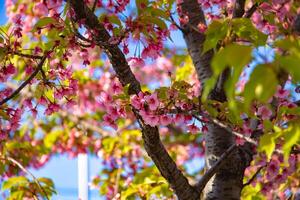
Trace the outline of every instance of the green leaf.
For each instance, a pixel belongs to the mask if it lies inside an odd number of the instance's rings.
[[[246,18],[237,18],[232,20],[232,29],[233,31],[238,37],[250,40],[252,42],[257,46],[261,46],[265,45],[266,42],[268,37],[267,35],[259,31],[252,23],[250,19]]]
[[[45,147],[50,148],[55,144],[57,140],[63,132],[62,130],[54,130],[49,133],[47,134],[46,135],[43,141],[44,141],[44,143]]]
[[[103,148],[105,151],[105,152],[109,153],[113,150],[115,145],[118,140],[117,138],[111,137],[106,137],[108,138],[104,138],[102,142],[103,146]]]
[[[263,126],[265,131],[272,131],[273,127],[273,123],[269,120],[263,120]]]
[[[296,83],[300,81],[300,70],[299,65],[300,61],[300,57],[299,57],[295,55],[290,55],[288,56],[277,56],[276,59],[278,61],[281,68],[292,76],[292,81]]]
[[[122,27],[122,24],[119,18],[120,17],[118,17],[114,15],[110,15],[108,18],[110,22],[119,26],[120,27]]]
[[[235,44],[230,44],[224,48],[219,51],[214,57],[212,61],[212,67],[214,74],[215,75],[219,75],[226,67],[230,67],[241,68],[245,66],[251,61],[252,55],[251,56],[252,51],[252,47],[248,46],[241,45]]]
[[[161,87],[155,90],[157,93],[160,100],[167,100],[168,99],[168,95],[167,94],[169,90],[169,88],[167,87]]]
[[[182,92],[186,92],[186,90],[192,87],[190,84],[185,81],[176,81],[172,84],[172,88],[177,89],[177,90]]]
[[[300,140],[300,128],[299,123],[300,121],[298,119],[298,121],[291,123],[289,127],[284,131],[284,144],[282,148],[282,149],[284,153],[285,160],[287,161],[292,147],[296,144],[299,144]]]
[[[272,154],[275,149],[275,139],[273,134],[263,134],[265,135],[261,136],[258,148],[259,151],[262,152],[264,151],[266,153],[268,161],[270,159]]]
[[[241,45],[235,44],[231,44],[222,49],[213,57],[211,66],[213,71],[213,76],[205,82],[205,86],[204,91],[202,96],[202,100],[206,99],[209,93],[213,88],[219,76],[225,69],[226,68],[230,67],[232,70],[232,76],[230,76],[226,83],[226,87],[225,88],[227,95],[228,98],[232,100],[234,95],[236,82],[238,81],[241,73],[244,67],[251,61],[252,55],[252,47],[248,46]]]
[[[228,28],[227,21],[215,20],[214,20],[208,27],[205,33],[206,36],[205,41],[203,47],[203,53],[204,53],[211,49],[216,47],[217,43],[221,40],[222,40],[226,37],[228,30]]]
[[[56,21],[54,18],[50,17],[46,17],[39,19],[35,25],[34,26],[32,31],[34,32],[35,31],[39,28],[41,28],[47,25],[55,23]]]
[[[159,27],[160,29],[165,30],[167,29],[167,26],[165,22],[161,19],[157,17],[150,17],[152,18],[146,17],[143,21],[147,22],[151,22]]]
[[[250,105],[250,104],[254,99],[259,101],[265,103],[273,96],[277,88],[278,83],[276,75],[271,65],[267,64],[261,64],[256,67],[253,71],[248,82],[247,83],[245,87],[244,93],[245,103],[245,108],[248,109]]]
[[[149,1],[147,0],[136,0],[135,3],[136,1],[136,6],[138,11],[138,15],[140,15],[142,11],[141,6],[141,4],[143,4],[147,7],[148,7]]]
[[[210,92],[214,87],[217,81],[217,77],[216,76],[212,76],[212,77],[206,80],[205,79],[205,84],[204,84],[205,86],[201,97],[201,101],[204,102],[206,101]]]
[[[2,119],[9,120],[10,118],[8,114],[4,111],[2,110],[0,110],[0,115]]]
[[[163,10],[156,8],[152,8],[151,11],[152,16],[160,17],[165,19],[168,20],[169,20],[169,15]]]
[[[127,200],[128,198],[129,197],[137,193],[138,192],[138,188],[134,187],[130,187],[126,190],[121,192],[121,200]]]
[[[0,47],[0,60],[3,60],[6,55],[7,50],[8,49],[4,47]]]
[[[6,199],[9,200],[22,200],[24,197],[25,191],[23,190],[17,190],[12,192],[11,192],[8,198]]]
[[[14,177],[7,179],[9,180],[4,181],[3,185],[2,186],[2,190],[5,190],[10,189],[15,186],[17,185],[21,185],[19,186],[23,185],[23,186],[29,183],[28,179],[26,177],[22,176],[17,176],[19,177]]]
[[[176,73],[176,81],[182,81],[187,80],[187,79],[191,74],[192,71],[194,71],[193,65],[191,59],[185,59],[184,64],[182,67],[178,67],[176,70],[175,75]]]
[[[41,182],[48,186],[48,187],[52,187],[53,189],[54,185],[54,184],[52,180],[48,178],[42,177],[38,178],[37,177],[37,181]]]
[[[276,41],[274,45],[277,47],[281,48],[282,50],[291,51],[295,53],[300,53],[300,41],[297,39],[293,37],[289,37]]]

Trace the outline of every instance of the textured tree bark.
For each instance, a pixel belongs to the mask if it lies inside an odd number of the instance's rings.
[[[140,122],[145,150],[151,158],[162,175],[166,179],[177,196],[181,200],[198,200],[200,195],[195,188],[190,185],[187,179],[179,169],[168,153],[161,141],[158,129],[157,127],[152,127],[143,123],[139,114],[135,111],[135,115]],[[117,45],[103,45],[102,47],[105,51],[119,79],[123,86],[130,84],[129,93],[134,94],[138,94],[141,90],[140,84],[135,77],[128,64],[124,55]],[[91,10],[86,5],[83,0],[70,0],[70,3],[75,12],[77,21],[84,19],[86,28],[90,30],[96,30],[96,34],[94,36],[94,40],[105,44],[109,43],[110,36],[106,29],[99,22],[97,18]]]
[[[240,196],[243,185],[244,170],[249,164],[251,160],[251,155],[241,149],[237,151],[233,152],[226,162],[211,179],[207,184],[202,194],[202,199],[209,200],[214,200],[218,199],[227,200],[240,199]],[[181,5],[183,14],[187,15],[189,19],[188,24],[182,27],[185,31],[184,36],[188,50],[198,75],[198,79],[203,87],[205,79],[209,78],[212,74],[210,66],[211,60],[213,56],[213,51],[209,51],[202,55],[203,43],[205,39],[205,35],[193,29],[200,23],[206,24],[202,9],[196,0],[184,0]],[[205,158],[206,168],[210,168],[216,161],[229,147],[235,143],[235,139],[233,135],[215,124],[209,123],[208,126],[209,130],[205,137],[206,144],[205,149]],[[224,82],[226,79],[226,75],[229,71],[224,71],[215,89],[210,94],[209,99],[216,100],[223,102],[227,100],[226,99],[223,88]],[[241,12],[237,12],[236,16],[241,16],[243,11]]]

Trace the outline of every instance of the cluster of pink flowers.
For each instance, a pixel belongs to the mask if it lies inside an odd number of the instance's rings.
[[[258,161],[258,166],[250,167],[246,170],[256,171],[259,166],[264,166],[263,170],[258,176],[251,184],[254,186],[257,184],[261,184],[262,188],[261,191],[265,196],[266,194],[267,199],[271,200],[273,199],[273,195],[274,193],[278,193],[279,187],[281,184],[285,183],[288,177],[289,176],[295,172],[297,164],[295,155],[291,155],[287,164],[285,163],[282,155],[280,155],[274,154],[269,162],[267,162],[264,160],[260,159],[260,161]],[[285,192],[280,192],[278,197],[283,200],[287,198],[287,194],[283,193]],[[247,174],[250,171],[246,171]]]
[[[180,113],[175,114],[161,113],[160,112],[161,109],[164,109],[164,105],[159,99],[156,92],[148,95],[140,92],[139,94],[131,97],[131,104],[139,113],[143,119],[145,123],[151,126],[155,126],[160,125],[166,126],[173,123],[180,124],[178,123],[188,124],[187,127],[188,131],[192,133],[196,133],[199,132],[199,128],[194,123],[190,124],[192,120],[192,116],[188,114],[187,115]],[[185,103],[177,104],[183,109],[185,109],[189,107],[189,105]]]

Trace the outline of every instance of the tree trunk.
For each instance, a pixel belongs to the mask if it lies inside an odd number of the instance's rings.
[[[232,153],[220,170],[211,178],[202,192],[201,199],[210,200],[227,200],[240,199],[240,196],[243,185],[244,170],[249,164],[251,160],[251,156],[241,149],[237,149],[239,150]],[[204,85],[204,81],[212,75],[210,65],[213,55],[213,51],[209,51],[202,55],[203,43],[205,39],[205,35],[195,30],[195,29],[199,23],[205,24],[205,20],[203,12],[197,0],[184,0],[181,5],[183,14],[188,16],[189,21],[187,25],[183,25],[184,33],[184,38],[186,42],[189,53],[193,61],[193,63],[197,72],[198,78],[202,86]],[[216,161],[229,147],[235,143],[235,139],[233,135],[215,124],[209,123],[208,126],[209,131],[205,136],[205,158],[206,168],[209,169]],[[211,93],[209,97],[210,99],[222,102],[226,101],[226,97],[224,93],[223,87],[227,72],[224,72],[216,87]]]
[[[203,199],[210,200],[214,200],[218,199],[227,200],[240,199],[240,196],[243,184],[243,179],[244,171],[248,164],[247,159],[243,160],[240,158],[243,158],[243,152],[240,150],[234,152],[227,160],[214,176],[210,180],[207,184],[204,190],[202,195]],[[222,154],[224,152],[235,142],[232,134],[214,124],[208,124],[209,130],[205,137],[205,158],[206,168],[210,168]]]

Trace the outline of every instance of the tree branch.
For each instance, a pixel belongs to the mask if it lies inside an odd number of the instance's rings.
[[[245,169],[251,161],[245,156],[242,157],[240,151],[236,151],[231,154],[232,163],[225,162],[218,170],[218,175],[210,177],[208,181],[203,181],[205,186],[202,193],[203,195],[203,199],[223,199],[225,194],[227,199],[238,199],[240,196],[240,191],[242,188],[242,182],[239,186],[235,184],[243,177],[244,168]],[[205,39],[205,35],[187,27],[189,30],[184,36],[188,49],[190,55],[192,59],[200,82],[202,87],[200,88],[204,88],[205,81],[212,76],[211,61],[214,54],[213,49],[203,54],[203,46]],[[205,135],[205,164],[207,169],[212,168],[216,162],[216,158],[220,158],[225,151],[233,145],[235,145],[235,138],[233,134],[226,129],[211,121],[207,123],[208,131]],[[197,27],[198,23],[204,23],[204,14],[197,0],[183,0],[183,3],[181,4],[182,12],[188,16],[189,21],[192,25]],[[230,74],[230,72],[227,68],[218,79],[217,84],[209,95],[209,99],[222,102],[226,101],[226,97],[224,89],[224,82]]]
[[[7,155],[4,159],[9,161],[16,165],[24,172],[30,176],[31,176],[34,181],[37,185],[40,190],[45,196],[47,200],[49,200],[48,196],[46,192],[43,187],[42,187],[40,183],[34,175],[28,170],[24,167],[23,166],[23,165],[13,158],[8,156]]]
[[[187,24],[182,25],[182,29],[186,30],[184,34],[184,38],[186,42],[189,53],[192,59],[200,82],[203,88],[205,80],[211,76],[212,72],[210,67],[210,63],[213,56],[213,51],[211,50],[203,54],[203,46],[205,39],[205,34],[200,32],[191,27],[197,27],[199,23],[206,24],[206,23],[203,11],[200,6],[197,0],[185,0],[177,6],[181,6],[183,15],[187,15],[189,20]]]
[[[300,33],[300,13],[296,16],[293,26],[293,32],[297,34],[298,36]]]
[[[4,99],[2,101],[1,99],[0,106],[4,104],[10,100],[11,99],[18,95],[24,87],[26,87],[31,81],[38,73],[42,68],[43,65],[47,57],[47,55],[45,54],[40,61],[34,72],[17,88],[14,92]]]
[[[92,8],[92,12],[95,12],[96,7],[97,3],[98,0],[94,0],[93,7]]]
[[[8,52],[14,55],[17,55],[25,58],[38,59],[42,59],[43,57],[44,56],[34,55],[28,54],[24,54],[20,52],[16,52],[18,51],[14,52]]]
[[[234,135],[245,140],[246,141],[256,146],[259,144],[256,141],[249,137],[247,137],[240,133],[232,130],[232,129],[225,124],[224,124],[218,120],[216,119],[210,118],[209,116],[205,116],[210,119],[210,121],[219,126],[220,127],[224,128],[226,130],[233,135]]]
[[[135,77],[130,68],[123,53],[117,45],[107,43],[110,41],[111,37],[108,32],[103,25],[99,22],[97,17],[85,4],[82,0],[74,1],[76,0],[70,0],[71,7],[72,7],[76,14],[76,21],[84,20],[84,24],[90,31],[94,32],[93,40],[95,40],[95,44],[101,44],[100,46],[104,49],[113,67],[116,74],[120,81],[123,86],[129,85],[128,94],[136,94],[141,90],[140,84]],[[108,45],[102,45],[103,44],[110,44]]]
[[[177,28],[178,29],[183,33],[185,33],[185,30],[176,23],[175,19],[174,19],[172,14],[170,14],[170,18],[172,22]]]
[[[245,8],[244,10],[245,4],[245,0],[236,0],[233,12],[233,18],[239,18],[243,16],[245,12]]]
[[[246,12],[244,16],[245,18],[249,18],[252,17],[253,14],[257,9],[259,5],[260,4],[256,3],[254,4],[253,4],[251,8],[248,10]]]
[[[264,167],[266,167],[266,165],[264,165],[258,168],[258,169],[250,179],[244,184],[243,183],[243,187],[250,185],[255,179]]]
[[[147,125],[140,122],[145,148],[149,156],[150,156],[162,175],[169,183],[180,200],[198,200],[200,195],[189,183],[187,179],[179,169],[166,150],[160,139],[158,128]],[[135,77],[128,64],[124,55],[117,45],[110,45],[108,46],[102,46],[102,47],[108,56],[113,68],[115,71],[120,82],[124,86],[129,84],[129,94],[138,94],[141,90],[140,84]],[[71,6],[75,12],[77,21],[84,20],[86,28],[95,32],[94,39],[98,42],[104,43],[110,40],[110,35],[103,25],[99,23],[97,16],[90,10],[82,0],[70,0]],[[141,119],[138,113],[134,112],[137,119]]]
[[[199,181],[195,186],[196,189],[199,193],[202,192],[202,191],[207,183],[211,178],[222,166],[227,160],[229,156],[230,156],[233,151],[237,149],[237,147],[236,145],[232,145],[224,152],[218,160],[219,161],[215,162],[211,168],[205,172],[205,173]]]

